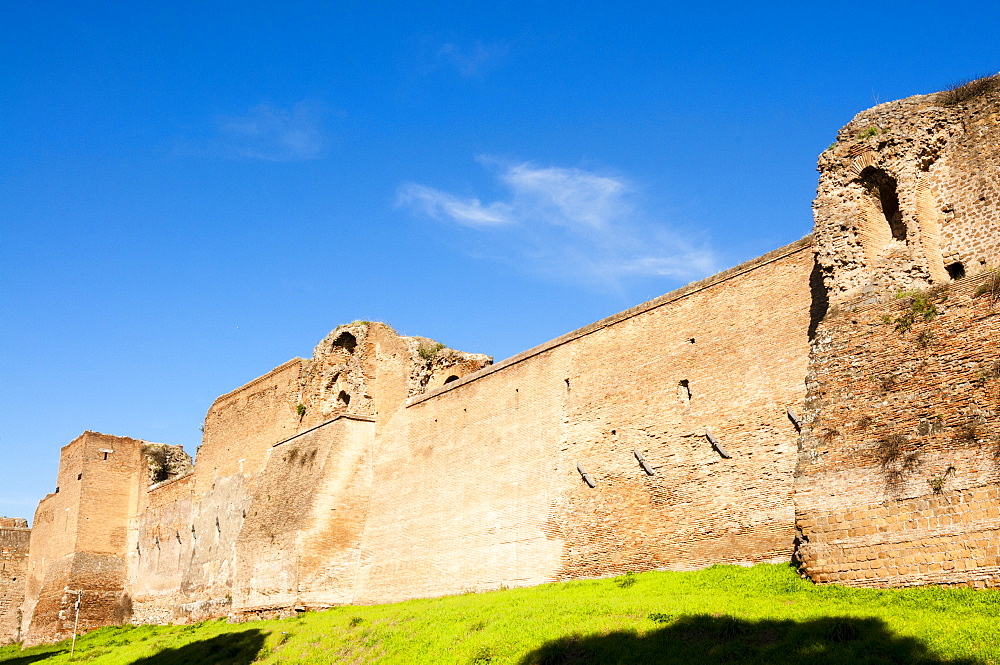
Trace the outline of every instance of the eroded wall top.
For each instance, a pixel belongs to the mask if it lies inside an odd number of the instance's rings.
[[[951,91],[913,97],[876,106],[859,114],[839,132],[836,142],[819,157],[820,180],[814,206],[817,254],[832,301],[841,301],[863,293],[889,293],[947,282],[1000,263],[1000,74]]]

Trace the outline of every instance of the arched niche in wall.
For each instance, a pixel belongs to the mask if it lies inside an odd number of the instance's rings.
[[[933,282],[949,280],[940,249],[940,225],[933,194],[928,189],[925,178],[918,176],[918,181],[906,185],[913,188],[912,195],[907,199],[914,208],[905,215],[900,203],[900,185],[895,175],[879,165],[880,156],[873,151],[866,151],[855,159],[851,169],[856,177],[854,183],[860,190],[860,214],[857,225],[858,236],[869,262],[872,267],[894,243],[907,245],[914,259],[924,264]]]
[[[331,346],[332,351],[346,352],[348,355],[353,354],[357,344],[357,338],[351,333],[345,331],[336,337]]]
[[[897,179],[884,170],[873,166],[868,166],[862,170],[859,176],[861,184],[867,195],[868,202],[876,209],[879,215],[887,226],[891,239],[906,242],[908,230],[900,208]],[[878,217],[866,221],[879,224]]]

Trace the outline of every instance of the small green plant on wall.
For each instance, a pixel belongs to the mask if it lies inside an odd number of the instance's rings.
[[[304,404],[300,403],[296,405],[296,412],[298,416],[300,419],[304,416],[306,412],[306,408]]]
[[[871,126],[861,131],[857,135],[857,139],[864,139],[872,137],[877,135],[881,132],[880,128],[875,126]]]
[[[445,348],[445,345],[441,343],[436,343],[431,345],[421,345],[418,349],[418,353],[422,359],[428,360],[436,356],[441,350]]]
[[[943,474],[939,476],[933,477],[928,480],[928,483],[935,494],[941,494],[944,490],[946,479],[956,471],[955,466],[949,466]]]
[[[986,297],[992,306],[1000,302],[1000,268],[995,268],[987,272],[989,273],[985,281],[978,287],[974,293],[974,297]]]
[[[896,330],[900,333],[909,331],[917,320],[932,321],[940,313],[933,300],[938,294],[916,290],[897,293],[897,299],[908,299],[902,314],[894,320]]]

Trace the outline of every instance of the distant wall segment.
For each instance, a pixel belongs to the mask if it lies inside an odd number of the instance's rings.
[[[0,645],[20,640],[20,630],[21,606],[24,600],[31,532],[25,519],[0,517]]]

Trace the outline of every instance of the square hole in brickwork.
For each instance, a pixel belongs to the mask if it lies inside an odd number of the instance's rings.
[[[946,266],[945,269],[952,280],[956,280],[964,278],[966,274],[963,262],[955,262]]]
[[[691,399],[691,393],[689,385],[689,380],[685,379],[679,382],[678,391],[678,397],[680,402],[685,406],[689,404]]]

